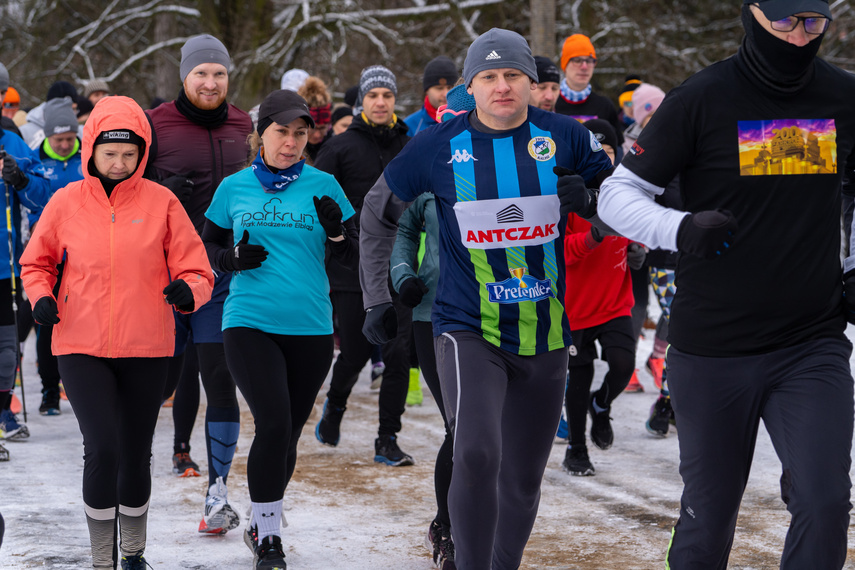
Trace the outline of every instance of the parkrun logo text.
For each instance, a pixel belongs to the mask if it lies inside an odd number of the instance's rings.
[[[245,212],[241,214],[241,226],[245,228],[250,227],[268,227],[301,228],[312,231],[317,221],[313,215],[296,212],[281,210],[282,202],[279,198],[273,198],[264,205],[260,211],[250,212]]]
[[[487,243],[501,243],[509,241],[524,241],[553,236],[557,237],[557,224],[551,223],[545,225],[479,230],[468,230],[466,240],[467,243],[474,243],[478,244]]]
[[[512,276],[503,281],[485,284],[490,302],[503,304],[516,303],[527,301],[538,301],[555,297],[550,279],[540,280],[525,273],[526,267],[510,269]]]

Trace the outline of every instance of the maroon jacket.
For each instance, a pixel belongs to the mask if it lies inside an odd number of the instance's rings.
[[[211,129],[195,123],[178,111],[173,100],[147,112],[153,127],[153,144],[146,175],[160,181],[174,175],[189,173],[194,185],[189,201],[185,205],[187,213],[200,234],[206,220],[205,214],[210,204],[214,192],[224,178],[239,171],[247,165],[249,148],[246,139],[253,129],[251,119],[247,113],[230,104],[226,122],[217,128]]]

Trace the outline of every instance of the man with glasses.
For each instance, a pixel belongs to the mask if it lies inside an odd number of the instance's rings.
[[[681,251],[675,279],[679,285],[672,306],[668,357],[668,381],[679,430],[680,470],[684,484],[680,514],[666,558],[671,569],[726,569],[742,495],[749,475],[759,423],[763,421],[782,464],[781,496],[791,515],[780,568],[842,569],[846,559],[850,504],[850,454],[853,431],[853,384],[849,362],[852,346],[844,335],[847,318],[855,323],[855,257],[848,257],[841,272],[839,257],[840,188],[845,173],[851,181],[855,164],[855,77],[816,57],[831,16],[827,0],[767,0],[742,6],[742,20],[746,35],[737,54],[700,72],[669,93],[614,175],[603,183],[599,199],[599,216],[619,232],[648,246]],[[679,173],[684,211],[663,208],[653,198]]]
[[[591,81],[597,62],[596,52],[590,39],[582,34],[575,34],[566,38],[563,45],[560,63],[565,75],[559,86],[560,92],[554,107],[555,112],[573,117],[582,123],[594,119],[602,119],[608,121],[618,134],[618,148],[624,141],[619,121],[617,109],[609,98],[593,92]]]

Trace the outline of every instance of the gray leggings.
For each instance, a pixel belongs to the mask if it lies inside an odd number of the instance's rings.
[[[456,565],[459,570],[501,570],[518,568],[536,517],[540,496],[540,486],[560,416],[568,356],[567,348],[533,356],[520,356],[495,347],[473,331],[454,331],[435,338],[438,371],[449,425],[454,435],[454,467],[449,494],[449,508],[456,553]]]

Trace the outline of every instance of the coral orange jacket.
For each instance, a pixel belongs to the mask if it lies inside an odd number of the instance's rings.
[[[110,358],[170,356],[174,354],[175,330],[172,305],[166,304],[162,289],[172,280],[183,279],[192,289],[196,310],[210,299],[214,278],[203,244],[179,201],[169,189],[142,178],[151,142],[150,126],[142,110],[131,98],[114,96],[99,100],[85,126],[82,145],[84,179],[60,189],[48,202],[21,259],[24,288],[33,306],[42,297],[51,296],[57,277],[57,265],[64,260],[64,270],[57,300],[60,322],[54,326],[52,348],[55,356],[75,353]],[[94,176],[93,141],[102,131],[132,130],[147,143],[139,165],[129,178],[116,185],[109,199],[99,178]]]

